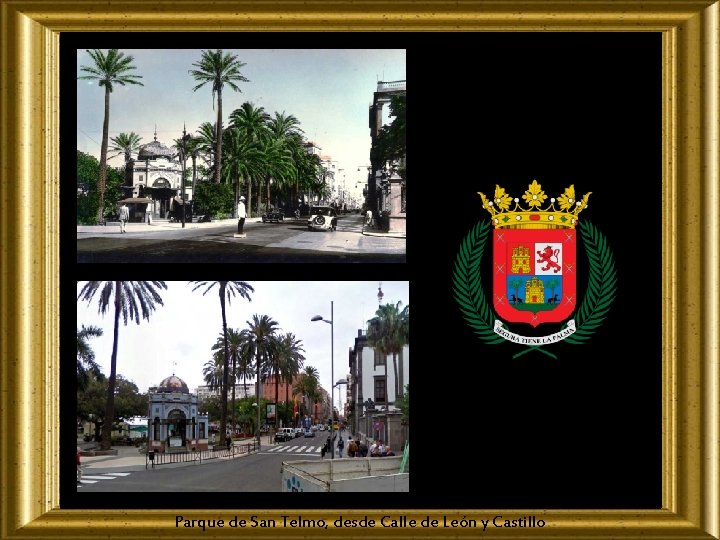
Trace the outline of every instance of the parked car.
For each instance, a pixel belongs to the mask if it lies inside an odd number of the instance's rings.
[[[310,208],[310,216],[307,222],[308,228],[310,230],[326,230],[335,231],[337,228],[337,214],[335,209],[329,206],[315,206]]]
[[[275,442],[285,442],[291,440],[295,438],[295,433],[293,428],[280,428],[276,433],[274,438]]]
[[[299,437],[303,436],[304,432],[305,431],[301,428],[295,428],[295,437]]]
[[[304,433],[304,437],[308,438],[309,437],[315,437],[315,432],[314,430],[310,428],[306,428]]]
[[[270,210],[262,214],[262,223],[272,222],[281,223],[284,219],[284,215],[282,211],[274,209],[275,210]]]

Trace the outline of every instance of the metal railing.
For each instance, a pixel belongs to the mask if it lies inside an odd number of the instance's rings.
[[[237,445],[233,445],[228,448],[214,448],[206,450],[181,452],[157,452],[151,451],[146,453],[146,461],[145,465],[146,469],[150,463],[152,469],[157,465],[161,465],[175,463],[188,463],[193,462],[201,464],[203,460],[208,460],[221,458],[230,459],[248,454],[259,450],[256,440],[254,438],[252,442],[244,443]]]

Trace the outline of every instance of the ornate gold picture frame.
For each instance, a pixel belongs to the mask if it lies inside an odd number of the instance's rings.
[[[115,537],[150,538],[183,536],[346,537],[473,537],[483,535],[483,529],[442,527],[452,520],[492,520],[495,515],[535,515],[545,527],[488,529],[485,533],[508,537],[720,538],[720,194],[720,2],[703,1],[649,2],[424,2],[420,3],[232,2],[42,2],[0,0],[0,154],[2,206],[0,213],[1,328],[0,405],[3,434],[0,444],[0,538]],[[229,31],[526,31],[549,32],[606,31],[660,32],[663,40],[663,197],[663,358],[662,509],[642,511],[572,510],[394,510],[342,510],[346,518],[404,516],[409,520],[437,519],[439,527],[352,529],[332,526],[340,511],[303,510],[305,519],[325,519],[329,529],[318,531],[301,528],[178,530],[174,510],[64,510],[59,507],[59,243],[59,34],[66,31],[214,31],[220,28]],[[279,521],[292,510],[182,510],[185,519],[245,517],[255,514]]]

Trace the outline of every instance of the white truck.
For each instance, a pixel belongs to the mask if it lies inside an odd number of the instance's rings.
[[[409,492],[409,473],[400,472],[403,456],[391,456],[375,458],[351,458],[289,461],[282,463],[282,482],[281,491],[286,492]]]

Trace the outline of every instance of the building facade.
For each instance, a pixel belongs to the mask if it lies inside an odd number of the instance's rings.
[[[198,398],[196,394],[192,394],[183,380],[173,374],[165,379],[156,387],[150,388],[148,394],[149,401],[148,410],[148,450],[153,450],[157,452],[184,452],[192,450],[203,450],[208,449],[208,417],[198,410]]]
[[[345,412],[353,431],[364,439],[382,439],[399,450],[407,439],[407,430],[401,423],[402,413],[396,405],[397,397],[395,371],[392,355],[383,355],[368,344],[367,336],[362,330],[358,330],[358,334],[348,356],[349,374]],[[409,346],[406,345],[400,354],[396,355],[397,367],[397,380],[402,392],[409,381]]]
[[[141,207],[141,203],[137,201],[135,209],[131,206],[132,221],[141,216],[144,220],[145,214],[150,214],[153,219],[164,219],[179,215],[179,211],[182,207],[182,201],[180,197],[182,188],[182,166],[177,157],[177,152],[157,140],[157,133],[155,133],[154,141],[139,147],[137,158],[129,162],[126,174],[126,184],[123,188],[125,198],[146,199],[145,207]],[[189,202],[192,197],[192,186],[186,182],[185,190],[186,212],[189,212]]]

